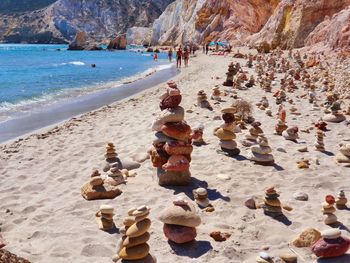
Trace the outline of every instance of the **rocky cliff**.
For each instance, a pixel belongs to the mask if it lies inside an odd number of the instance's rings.
[[[307,46],[313,46],[315,45],[322,46],[329,49],[336,50],[343,50],[350,53],[350,6],[335,15],[331,18],[327,16],[324,21],[318,25],[308,37],[305,42]]]
[[[279,46],[285,49],[302,47],[306,44],[305,41],[315,28],[326,19],[341,11],[343,9],[350,5],[350,0],[338,0],[334,1],[324,0],[283,0],[278,6],[276,10],[265,25],[260,32],[254,35],[250,39],[250,44],[255,45],[260,42],[264,42],[265,41],[272,44],[272,46]]]
[[[125,33],[127,29],[136,26],[150,26],[153,22],[173,0],[102,0],[98,1],[88,0],[59,0],[51,5],[42,9],[24,13],[20,15],[16,14],[4,15],[0,15],[0,41],[9,42],[52,43],[72,41],[78,31],[83,31],[98,40],[102,40],[110,38],[119,33]]]
[[[194,42],[201,43],[205,41],[218,40],[237,40],[242,41],[245,36],[258,32],[262,28],[273,12],[280,0],[185,0],[178,0],[167,7],[163,14],[154,22],[153,27],[152,43],[169,44],[189,43]]]

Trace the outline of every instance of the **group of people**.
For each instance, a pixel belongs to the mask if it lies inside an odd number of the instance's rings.
[[[194,47],[190,46],[185,46],[182,50],[182,46],[180,45],[176,50],[176,62],[177,68],[181,68],[183,59],[185,67],[188,67],[189,60],[190,56],[190,54],[195,54],[196,49]],[[173,56],[173,50],[171,47],[168,52],[168,56],[169,62],[172,62]]]

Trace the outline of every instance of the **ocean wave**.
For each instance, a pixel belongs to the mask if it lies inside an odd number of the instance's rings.
[[[37,110],[41,110],[45,106],[47,106],[57,102],[74,98],[112,88],[116,88],[126,83],[130,83],[144,78],[158,71],[159,71],[171,68],[174,65],[168,64],[164,65],[158,65],[133,76],[125,77],[119,80],[111,81],[83,87],[76,88],[64,89],[54,92],[56,93],[45,94],[39,97],[28,99],[13,103],[9,102],[4,102],[0,103],[0,116],[6,117],[10,116],[14,114],[30,112]],[[1,117],[0,122],[2,122],[3,117],[2,119]]]
[[[70,61],[72,62],[67,62],[56,64],[58,63],[56,63],[52,65],[56,67],[60,66],[71,65],[78,66],[82,66],[86,65],[84,62],[80,61]]]

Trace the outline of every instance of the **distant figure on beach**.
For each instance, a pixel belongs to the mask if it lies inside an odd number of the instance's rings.
[[[91,64],[91,67],[94,68],[96,67],[96,64]]]
[[[153,58],[154,56],[154,61],[157,62],[158,62],[158,53],[155,52]]]
[[[180,46],[177,51],[176,56],[177,64],[177,68],[181,68],[181,62],[183,55],[182,49],[181,46]]]
[[[171,47],[168,52],[168,56],[169,62],[172,62],[173,53],[173,49]]]
[[[206,49],[206,53],[208,56],[209,48],[209,43],[207,43],[205,47]]]
[[[219,50],[219,45],[220,44],[216,43],[215,51],[218,52]]]
[[[188,47],[186,47],[184,48],[184,52],[183,54],[185,67],[188,67],[189,58],[190,54],[190,51]]]
[[[206,45],[204,43],[202,49],[203,50],[203,54],[205,54],[206,50]]]

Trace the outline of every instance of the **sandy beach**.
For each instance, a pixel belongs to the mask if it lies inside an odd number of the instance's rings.
[[[196,262],[253,263],[261,250],[276,258],[275,262],[281,262],[278,258],[281,253],[290,252],[289,243],[305,229],[311,227],[321,231],[330,228],[323,223],[322,204],[326,195],[336,195],[342,188],[350,197],[349,169],[337,165],[334,161],[334,156],[338,151],[338,143],[350,141],[350,129],[344,122],[337,124],[328,124],[325,140],[326,153],[314,151],[315,131],[309,133],[299,132],[300,138],[297,144],[274,134],[278,108],[272,93],[265,93],[258,85],[250,89],[237,91],[238,96],[251,102],[254,106],[253,116],[259,121],[273,151],[276,166],[259,166],[246,159],[249,149],[240,144],[248,130],[238,133],[236,139],[242,155],[237,159],[218,154],[218,138],[213,135],[213,130],[222,124],[220,109],[232,105],[233,98],[226,96],[220,104],[212,101],[213,111],[196,107],[196,93],[202,89],[210,96],[213,86],[224,83],[228,64],[239,62],[245,71],[256,76],[255,70],[244,67],[246,60],[220,56],[208,56],[198,53],[197,57],[191,59],[189,68],[182,68],[180,74],[173,78],[184,96],[181,105],[185,110],[185,119],[191,127],[204,124],[204,138],[208,145],[194,148],[191,165],[192,186],[167,188],[158,185],[156,171],[149,159],[141,163],[136,177],[128,179],[127,185],[119,186],[124,193],[112,200],[87,201],[80,195],[80,189],[89,179],[91,173],[95,168],[102,172],[106,142],[113,142],[121,159],[139,160],[146,156],[154,137],[151,125],[159,110],[159,98],[166,86],[165,82],[121,101],[74,118],[46,131],[36,132],[29,136],[0,146],[0,233],[7,242],[6,249],[35,263],[92,262],[112,262],[111,257],[117,253],[116,246],[121,235],[117,233],[111,234],[99,230],[95,221],[95,215],[101,204],[111,204],[115,210],[114,220],[117,226],[121,226],[128,209],[146,204],[151,207],[150,217],[152,221],[150,242],[151,252],[160,263],[174,262],[181,263]],[[162,231],[163,223],[158,220],[158,215],[173,199],[175,195],[184,194],[193,199],[192,190],[199,187],[207,188],[210,200],[215,209],[212,213],[198,211],[203,223],[197,228],[198,235],[195,242],[184,246],[176,246],[169,244]],[[266,188],[274,185],[280,196],[281,202],[293,208],[292,211],[282,211],[288,220],[281,222],[265,216],[262,209],[250,210],[244,204],[246,199],[253,196],[263,198]],[[305,99],[298,98],[304,91],[300,89],[290,95],[302,115],[296,116],[289,114],[292,104],[286,103],[287,125],[299,127],[299,131],[312,127],[314,122],[324,115],[323,111],[312,111],[312,105]],[[333,261],[317,260],[308,248],[295,248],[299,262],[311,263],[320,262],[350,262],[350,254]],[[335,212],[342,225],[343,236],[350,237],[350,213],[348,209]],[[267,96],[273,113],[271,118],[255,106],[262,96]],[[230,233],[231,237],[224,242],[216,242],[209,236],[210,232],[219,230]],[[311,165],[309,169],[298,169],[296,162],[303,157],[310,158]],[[295,200],[293,194],[299,191],[307,193],[310,199],[304,202]],[[302,153],[297,149],[306,145],[310,151]],[[322,102],[325,95],[318,93]]]

